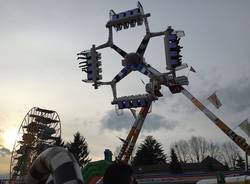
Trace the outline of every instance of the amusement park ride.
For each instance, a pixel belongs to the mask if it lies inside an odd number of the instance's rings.
[[[179,44],[182,37],[185,36],[184,31],[174,30],[170,25],[166,30],[159,32],[151,32],[149,26],[148,21],[149,13],[145,13],[139,1],[137,8],[116,14],[112,9],[110,12],[110,19],[106,25],[109,34],[107,42],[99,46],[92,45],[90,50],[83,51],[78,54],[80,62],[79,67],[87,74],[87,78],[83,82],[92,83],[96,90],[103,85],[110,85],[113,93],[113,100],[111,104],[115,105],[120,109],[130,109],[135,117],[135,120],[128,134],[116,159],[117,162],[128,162],[130,158],[146,117],[153,102],[163,96],[160,90],[164,86],[168,87],[172,94],[182,93],[186,97],[212,121],[217,126],[228,136],[248,155],[250,155],[250,148],[245,139],[238,135],[188,91],[182,86],[189,85],[188,76],[178,76],[176,72],[188,68],[187,64],[182,63],[182,57],[180,54],[182,48]],[[77,176],[74,181],[82,182],[82,177],[79,173],[80,169],[73,156],[64,149],[56,147],[48,149],[41,153],[42,149],[52,143],[60,136],[61,128],[59,116],[55,111],[37,108],[32,108],[25,117],[19,130],[20,134],[23,139],[16,142],[13,151],[11,160],[10,173],[11,179],[15,180],[15,178],[24,176],[28,172],[26,179],[27,183],[38,183],[42,178],[47,180],[50,173],[53,181],[70,181],[64,183],[72,183],[73,176]],[[118,31],[145,24],[146,34],[135,52],[128,53],[123,50],[113,43],[113,28]],[[149,81],[145,86],[146,93],[128,96],[117,97],[116,84],[128,75],[133,71],[137,71],[148,77]],[[110,81],[106,82],[102,81],[101,54],[98,50],[109,47],[122,56],[122,70]],[[144,56],[147,46],[151,38],[160,36],[164,37],[166,72],[160,72],[152,66],[147,63]],[[138,114],[134,113],[133,108],[141,108]],[[61,174],[68,171],[73,174]],[[65,159],[60,157],[64,155]],[[70,168],[68,162],[70,161]],[[33,161],[35,162],[30,166]]]
[[[148,21],[149,13],[145,13],[142,6],[139,1],[137,8],[116,14],[113,10],[110,10],[110,19],[107,23],[106,26],[109,31],[108,41],[105,43],[99,46],[92,45],[91,49],[78,53],[78,59],[83,60],[79,63],[79,67],[87,74],[87,78],[82,82],[93,83],[94,89],[98,89],[101,85],[110,85],[113,93],[113,100],[111,104],[117,105],[119,109],[124,109],[141,108],[139,113],[135,116],[135,120],[126,140],[123,141],[123,145],[116,159],[118,161],[128,162],[148,112],[153,101],[159,100],[157,99],[163,96],[160,90],[162,86],[166,86],[174,94],[181,93],[186,97],[200,110],[217,126],[228,136],[245,152],[250,156],[250,146],[247,144],[245,139],[238,135],[231,129],[219,118],[207,108],[187,90],[182,86],[189,85],[188,76],[177,76],[177,71],[182,70],[189,66],[186,64],[182,63],[182,57],[180,54],[182,48],[179,44],[181,37],[185,36],[184,31],[174,30],[170,25],[165,31],[159,32],[151,32],[149,26]],[[113,28],[117,31],[119,31],[141,25],[145,24],[146,33],[138,48],[135,52],[128,53],[123,50],[113,43]],[[149,83],[147,83],[145,88],[146,94],[133,95],[131,96],[117,97],[116,84],[133,71],[137,71],[149,77]],[[165,53],[166,59],[166,72],[162,73],[151,66],[145,61],[144,54],[150,39],[159,36],[163,36],[164,38]],[[109,47],[114,50],[123,57],[122,64],[123,68],[111,81],[103,82],[101,73],[102,71],[101,54],[97,50],[103,49]]]
[[[23,178],[28,172],[33,162],[41,152],[55,143],[57,139],[61,137],[61,124],[59,116],[55,111],[51,110],[43,109],[36,107],[34,107],[27,113],[22,122],[18,132],[18,140],[15,142],[12,153],[10,167],[10,179],[14,181],[17,180],[23,180]]]

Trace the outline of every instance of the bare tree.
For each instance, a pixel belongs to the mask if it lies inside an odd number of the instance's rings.
[[[195,158],[196,161],[199,162],[200,162],[199,148],[198,143],[197,137],[194,137],[194,136],[189,140],[190,150],[191,148],[192,157]]]
[[[171,148],[175,150],[177,156],[180,162],[186,163],[189,162],[193,163],[196,162],[201,162],[206,156],[210,156],[213,158],[218,160],[232,168],[236,167],[237,160],[239,157],[240,153],[239,149],[235,143],[231,142],[226,142],[222,144],[207,141],[204,137],[198,136],[193,136],[188,140],[180,140],[171,145]]]
[[[185,140],[180,140],[171,145],[171,148],[175,150],[178,158],[180,162],[187,163],[190,159],[189,160],[190,152],[190,148],[188,142]]]
[[[208,145],[208,143],[204,137],[198,136],[199,137],[192,136],[190,140],[188,141],[189,143],[190,148],[192,155],[192,156],[196,162],[201,162],[201,160],[203,160],[206,156],[206,152]]]
[[[174,148],[178,157],[178,159],[182,162],[186,163],[187,162],[199,162],[203,160],[207,155],[207,151],[209,144],[204,137],[198,136],[199,137],[193,136],[187,141],[185,140],[180,140],[171,145],[171,148]]]
[[[219,159],[221,158],[220,153],[221,152],[220,145],[211,141],[208,143],[207,151],[208,155],[213,158],[218,160]]]
[[[222,144],[221,149],[222,156],[224,160],[225,163],[228,163],[229,167],[235,168],[236,166],[236,162],[238,158],[238,155],[240,155],[240,153],[239,149],[234,143],[230,141],[231,142],[226,142]]]
[[[181,154],[179,144],[178,146],[179,141],[175,142],[175,143],[170,145],[170,150],[173,150],[171,149],[175,150],[175,153],[177,157],[180,162],[183,162],[182,155]]]
[[[189,160],[193,162],[191,155],[191,151],[187,141],[186,140],[182,140],[181,142],[180,140],[180,149],[183,157],[183,161],[186,162],[190,161]]]
[[[209,143],[208,142],[204,137],[200,137],[200,135],[198,138],[200,149],[201,160],[205,159],[205,158],[207,155],[207,151]]]

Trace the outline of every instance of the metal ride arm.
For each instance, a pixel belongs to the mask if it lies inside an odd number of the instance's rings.
[[[182,93],[200,110],[217,126],[228,136],[248,155],[250,156],[250,146],[247,144],[245,139],[238,135],[231,129],[220,119],[213,113],[208,109],[196,98],[189,92],[184,88],[182,86]]]
[[[126,52],[114,44],[113,43],[110,47],[113,49],[124,58],[127,54]]]
[[[151,104],[150,102],[149,105],[146,107],[142,107],[138,115],[136,116],[135,121],[131,128],[131,129],[126,138],[126,140],[124,140],[120,139],[124,142],[123,143],[122,147],[115,161],[118,162],[123,162],[128,163],[129,159],[130,158],[134,147],[140,132],[143,125],[145,119],[149,111]],[[103,182],[103,177],[96,182],[96,184],[102,184]],[[135,116],[134,112],[133,115],[134,116]]]
[[[142,127],[145,119],[150,109],[151,103],[148,103],[150,104],[146,107],[142,107],[139,113],[136,117],[135,121],[129,133],[126,138],[126,140],[124,140],[120,139],[123,141],[123,144],[118,156],[117,156],[115,161],[118,162],[123,162],[128,163],[129,159],[130,158],[136,142]],[[96,182],[96,184],[102,184],[103,182],[103,177]],[[134,114],[133,115],[134,117]]]
[[[145,119],[147,115],[151,105],[151,103],[146,107],[142,107],[139,113],[136,117],[135,121],[126,139],[123,144],[118,156],[117,155],[116,161],[121,161],[128,162],[129,159],[132,153],[134,147],[139,135]]]
[[[138,124],[135,130],[134,131],[132,139],[126,153],[125,154],[124,160],[122,161],[127,162],[128,162],[131,156],[135,145],[138,138],[143,125],[146,117],[149,112],[151,104],[151,102],[148,107],[145,107],[141,108],[141,110],[136,120],[137,122],[138,120]]]

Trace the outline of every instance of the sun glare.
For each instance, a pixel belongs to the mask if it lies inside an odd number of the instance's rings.
[[[7,129],[4,133],[4,138],[3,136],[4,142],[4,146],[9,149],[12,150],[17,137],[17,129],[15,128],[11,128]]]

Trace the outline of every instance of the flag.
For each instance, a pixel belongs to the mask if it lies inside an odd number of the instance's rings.
[[[196,73],[196,71],[191,65],[190,70],[191,71],[195,73]]]
[[[145,85],[145,83],[141,78],[141,82]]]
[[[222,105],[216,94],[216,92],[214,92],[210,97],[209,95],[208,99],[218,110]]]
[[[131,109],[130,110],[135,120],[137,118],[136,111],[137,110]]]
[[[122,140],[123,143],[128,142],[124,139],[122,139],[122,138],[117,136],[121,142]]]
[[[250,125],[248,121],[248,119],[244,120],[241,124],[240,122],[239,126],[241,129],[242,130],[250,137]]]

